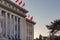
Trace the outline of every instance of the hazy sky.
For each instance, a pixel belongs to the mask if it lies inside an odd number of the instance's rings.
[[[24,8],[28,10],[30,12],[26,14],[32,14],[30,15],[34,16],[34,20],[36,23],[36,25],[34,27],[34,38],[38,37],[39,35],[40,34],[44,36],[47,36],[49,31],[47,30],[46,25],[50,23],[52,21],[56,19],[60,19],[60,0],[21,0],[26,3],[24,4],[26,4]]]

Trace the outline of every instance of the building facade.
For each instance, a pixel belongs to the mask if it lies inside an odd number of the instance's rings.
[[[34,25],[36,23],[26,18],[26,13],[28,13],[28,11],[21,7],[17,5],[10,0],[0,0],[0,40],[3,40],[1,39],[6,40],[33,40],[34,38]]]

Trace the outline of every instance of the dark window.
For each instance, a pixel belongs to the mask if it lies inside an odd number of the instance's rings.
[[[7,16],[7,35],[9,39],[10,37],[10,13],[8,13]]]
[[[20,39],[20,18],[18,18],[18,39]]]
[[[15,15],[15,39],[17,40],[17,17]]]

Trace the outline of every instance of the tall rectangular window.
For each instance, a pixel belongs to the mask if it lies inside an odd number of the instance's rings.
[[[20,40],[20,18],[18,18],[18,40]]]
[[[15,39],[17,40],[17,17],[15,15]]]
[[[10,13],[8,13],[7,16],[7,35],[9,39],[10,37]]]

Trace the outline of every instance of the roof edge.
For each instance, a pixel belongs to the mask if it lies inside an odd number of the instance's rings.
[[[10,0],[6,0],[7,2],[17,7],[21,10],[26,13],[27,13],[29,12],[25,9],[19,6]]]
[[[26,18],[26,22],[27,21],[35,25],[37,23]]]

